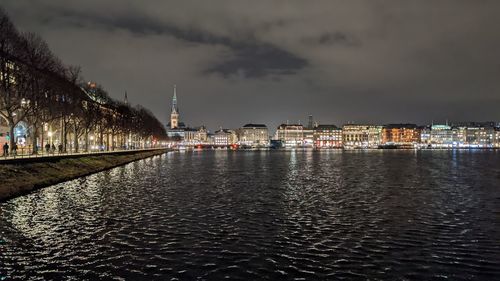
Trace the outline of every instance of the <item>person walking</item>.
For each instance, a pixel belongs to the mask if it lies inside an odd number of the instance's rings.
[[[53,155],[55,152],[56,148],[54,144],[52,144],[51,148]]]
[[[5,157],[9,156],[8,155],[9,146],[7,142],[5,142],[5,144],[3,146],[3,156]]]
[[[46,153],[48,154],[50,151],[50,145],[48,142],[45,146]]]
[[[15,156],[17,155],[17,150],[18,148],[17,143],[14,143],[12,148],[11,151],[12,155]]]
[[[63,151],[63,146],[61,142],[58,146],[58,151],[60,155]]]

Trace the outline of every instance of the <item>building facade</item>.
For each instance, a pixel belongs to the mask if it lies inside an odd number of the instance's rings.
[[[269,132],[267,126],[263,124],[246,124],[238,130],[238,144],[242,146],[257,147],[267,147],[270,145],[269,136]]]
[[[490,148],[495,147],[496,137],[496,132],[494,127],[483,127],[475,126],[473,127],[461,127],[453,128],[454,134],[454,145],[459,147],[468,148]]]
[[[221,127],[221,129],[215,132],[214,135],[214,145],[217,146],[228,146],[237,144],[237,136],[235,131],[227,129],[222,129]]]
[[[357,125],[349,124],[343,126],[342,130],[343,138],[343,144],[344,148],[377,148],[382,142],[382,126],[370,125]]]
[[[208,132],[205,126],[202,126],[198,128],[186,128],[184,131],[184,139],[183,143],[186,145],[192,145],[192,146],[208,144]]]
[[[495,128],[495,146],[496,148],[500,148],[500,126]]]
[[[334,125],[317,125],[314,129],[314,146],[317,148],[342,148],[343,144],[342,138],[342,129]]]
[[[457,131],[452,130],[451,126],[447,125],[433,125],[422,130],[421,137],[421,142],[422,144],[432,148],[452,148],[457,139]]]
[[[281,124],[277,129],[275,136],[275,140],[280,141],[284,147],[302,147],[304,144],[304,127],[299,124]]]
[[[382,130],[382,145],[394,145],[406,147],[412,147],[419,143],[421,138],[421,130],[414,124],[387,124]]]

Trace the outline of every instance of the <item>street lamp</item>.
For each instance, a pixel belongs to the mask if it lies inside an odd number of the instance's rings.
[[[90,144],[91,142],[90,148],[91,152],[93,150],[95,145],[94,141],[94,137],[92,134],[90,137],[90,142],[91,140]]]
[[[48,131],[48,137],[50,138],[50,142],[52,145],[53,141],[52,136],[53,136],[53,132],[52,131]]]

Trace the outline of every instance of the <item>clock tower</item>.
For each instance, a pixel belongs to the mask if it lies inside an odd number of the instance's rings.
[[[179,126],[179,111],[177,107],[176,87],[174,84],[174,94],[172,100],[172,108],[170,118],[170,128],[173,129],[178,128]]]

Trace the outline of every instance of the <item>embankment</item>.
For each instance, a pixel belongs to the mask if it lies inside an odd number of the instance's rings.
[[[131,151],[86,155],[76,155],[56,157],[50,157],[23,159],[18,159],[10,161],[0,161],[0,201],[28,193],[36,189],[81,177],[129,163],[138,160],[165,153],[167,149],[157,149],[159,150]]]

